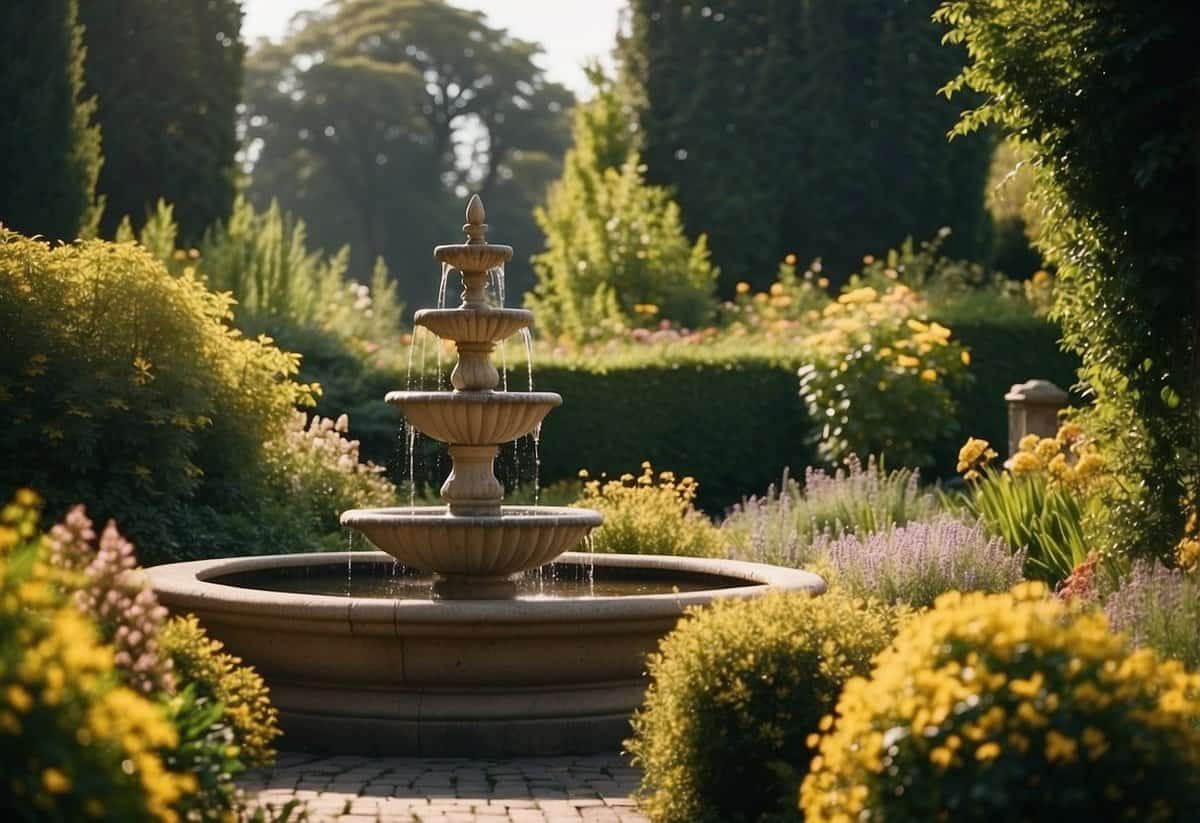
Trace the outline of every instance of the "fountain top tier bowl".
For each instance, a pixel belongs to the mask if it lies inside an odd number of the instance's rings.
[[[549,562],[566,550],[580,543],[603,519],[598,512],[578,508],[502,506],[503,488],[494,475],[494,460],[501,445],[536,431],[546,415],[563,401],[556,393],[496,391],[500,377],[490,358],[496,344],[533,323],[532,312],[490,305],[486,286],[491,277],[501,280],[496,270],[512,257],[512,247],[487,243],[484,207],[477,195],[471,198],[466,210],[466,243],[437,246],[434,257],[461,274],[462,298],[459,307],[421,310],[415,315],[415,324],[455,343],[459,358],[451,374],[452,391],[393,391],[385,401],[400,408],[410,427],[433,439],[447,444],[453,467],[440,492],[447,506],[353,510],[342,513],[341,524],[361,531],[370,542],[406,566],[435,575],[445,592],[460,597],[492,598],[515,591],[511,579],[515,574]]]

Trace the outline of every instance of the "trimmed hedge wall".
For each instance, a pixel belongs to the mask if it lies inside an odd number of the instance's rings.
[[[798,393],[797,363],[768,358],[748,351],[700,361],[694,348],[676,360],[622,356],[608,363],[570,364],[556,361],[535,363],[535,389],[561,393],[565,402],[545,419],[540,451],[542,485],[576,478],[580,469],[617,476],[624,472],[638,473],[641,462],[649,459],[656,469],[694,476],[700,483],[699,505],[715,514],[749,494],[761,494],[789,466],[797,473],[810,463],[812,452],[806,440],[811,427]],[[1074,382],[1075,358],[1058,350],[1056,326],[1031,316],[1015,317],[1011,312],[989,316],[974,316],[946,322],[971,350],[973,381],[957,391],[959,431],[947,432],[933,468],[926,467],[926,477],[953,477],[958,448],[968,435],[988,438],[1002,451],[1007,437],[1007,414],[1003,397],[1012,384],[1036,377],[1049,379],[1066,388]],[[404,371],[366,370],[354,358],[325,347],[308,354],[301,377],[321,382],[325,391],[317,410],[324,415],[351,414],[351,436],[361,440],[363,456],[389,467],[393,481],[405,474],[408,460],[401,442],[401,415],[382,401],[386,392],[406,385]],[[425,442],[415,461],[417,479],[437,487],[449,469],[434,443]],[[502,477],[511,471],[511,457],[502,456],[497,471]],[[522,475],[528,476],[531,457],[524,446]]]

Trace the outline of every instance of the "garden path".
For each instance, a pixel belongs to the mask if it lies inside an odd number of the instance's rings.
[[[582,823],[649,823],[637,809],[632,796],[642,775],[620,755],[527,758],[498,760],[313,755],[281,752],[274,767],[248,772],[240,782],[251,806],[279,807],[295,798],[307,805],[309,819],[316,823]]]

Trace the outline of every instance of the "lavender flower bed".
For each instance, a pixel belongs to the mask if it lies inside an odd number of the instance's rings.
[[[1119,588],[1106,599],[1104,609],[1113,630],[1127,633],[1133,645],[1152,648],[1162,655],[1180,660],[1190,668],[1200,667],[1200,580],[1177,569],[1168,569],[1154,561],[1139,561],[1133,565],[1131,572]]]
[[[836,573],[836,583],[859,596],[872,596],[890,603],[904,603],[917,607],[930,606],[939,595],[950,590],[1000,592],[1023,580],[1024,551],[1011,552],[1001,538],[988,538],[981,523],[970,525],[946,514],[929,522],[915,522],[865,536],[851,535],[828,541],[825,550]]]

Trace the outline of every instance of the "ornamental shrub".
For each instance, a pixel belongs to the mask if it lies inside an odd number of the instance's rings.
[[[806,468],[803,486],[789,476],[786,469],[779,487],[772,486],[764,497],[750,497],[732,509],[722,526],[723,533],[737,555],[747,560],[800,567],[818,555],[813,546],[822,537],[836,538],[848,533],[862,535],[934,516],[940,509],[937,498],[919,489],[919,471],[908,469],[886,471],[874,457],[869,457],[865,468],[855,455],[832,474],[818,468]]]
[[[721,533],[713,523],[692,505],[699,485],[692,477],[676,478],[673,472],[663,471],[656,476],[649,461],[642,463],[642,473],[638,476],[626,473],[616,480],[589,479],[586,470],[579,472],[585,483],[577,505],[599,511],[604,515],[604,524],[591,534],[592,547],[594,551],[614,553],[655,554],[710,557],[724,553]]]
[[[184,798],[176,805],[182,820],[220,823],[240,819],[240,794],[234,778],[245,770],[241,749],[235,744],[233,731],[223,720],[223,709],[220,703],[197,696],[197,687],[190,683],[185,689],[162,700],[162,710],[177,732],[179,742],[163,758],[173,771],[195,775],[198,789],[194,795]]]
[[[802,343],[807,363],[799,369],[801,395],[814,426],[812,436],[818,457],[826,463],[838,463],[849,455],[881,454],[896,465],[931,466],[934,460],[933,448],[943,434],[956,429],[955,407],[951,387],[967,378],[968,352],[952,339],[951,329],[928,318],[928,306],[919,294],[899,282],[882,291],[852,279],[844,291],[814,318]]]
[[[649,662],[651,681],[643,708],[633,717],[634,736],[625,745],[644,772],[640,806],[657,823],[746,823],[771,818],[793,807],[809,755],[805,739],[817,731],[819,719],[831,709],[844,683],[851,677],[868,673],[872,657],[891,641],[900,614],[876,602],[853,599],[835,589],[819,597],[780,592],[752,601],[721,600],[707,609],[692,611],[662,643]]]
[[[1025,583],[1002,595],[947,593],[931,609],[905,626],[892,646],[881,653],[870,677],[852,679],[821,727],[835,726],[822,740],[800,792],[800,807],[809,822],[869,819],[898,822],[949,819],[967,821],[1186,820],[1200,801],[1200,677],[1189,673],[1177,661],[1160,662],[1150,650],[1131,651],[1123,637],[1111,632],[1102,613],[1076,611],[1050,595],[1044,583]]]
[[[90,241],[55,247],[0,229],[0,328],[14,331],[0,350],[0,405],[5,410],[6,434],[0,453],[0,487],[32,486],[46,489],[48,513],[55,517],[80,500],[103,522],[113,516],[142,548],[146,562],[180,554],[182,545],[250,548],[261,533],[291,528],[287,520],[265,510],[263,444],[281,436],[297,404],[312,402],[314,388],[294,381],[299,358],[276,349],[267,338],[249,340],[229,326],[230,298],[207,291],[193,276],[172,277],[144,251],[133,245]]]
[[[271,743],[281,734],[277,720],[277,711],[269,702],[269,691],[261,678],[251,667],[243,665],[241,659],[226,652],[222,643],[209,637],[193,615],[172,618],[164,627],[159,638],[161,649],[171,658],[178,678],[194,687],[196,700],[208,700],[220,706],[222,721],[230,727],[242,761],[249,767],[268,765],[275,758]]]
[[[118,682],[112,648],[102,644],[93,623],[63,597],[62,573],[47,562],[37,535],[37,497],[24,491],[0,512],[0,771],[5,810],[20,820],[178,820],[177,810],[189,804],[198,787],[195,775],[174,769],[165,756],[179,744],[179,734],[157,704]]]

